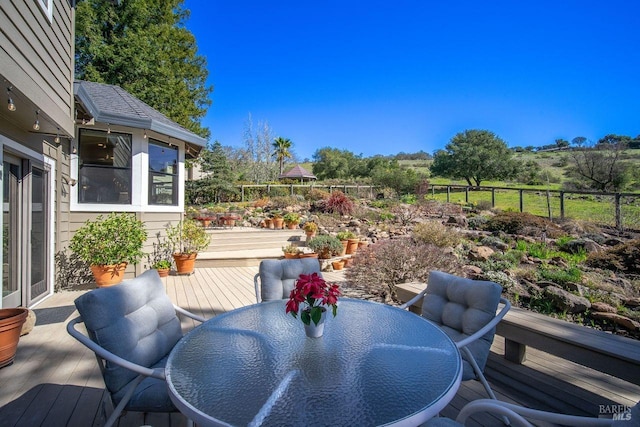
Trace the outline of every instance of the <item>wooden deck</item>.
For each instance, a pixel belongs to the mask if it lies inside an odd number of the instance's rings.
[[[93,354],[68,335],[64,329],[68,320],[77,315],[72,301],[83,291],[67,291],[53,295],[35,309],[38,319],[35,329],[28,335],[22,337],[14,364],[0,370],[0,426],[100,426],[104,424],[103,410],[104,386]],[[631,406],[640,400],[640,387],[553,356],[530,349],[524,365],[517,365],[502,359],[504,340],[496,336],[486,371],[486,376],[500,399],[535,408],[579,415],[598,416],[599,405],[617,404]],[[258,267],[220,267],[216,268],[198,268],[192,276],[169,276],[165,281],[168,294],[175,303],[198,314],[209,317],[255,302],[253,279]],[[186,426],[186,420],[182,415],[127,413],[119,422],[119,426]],[[470,381],[464,383],[450,405],[443,411],[443,415],[455,418],[460,408],[470,400],[486,397],[480,382]],[[473,419],[476,426],[503,425],[495,418],[484,415]],[[341,273],[326,273],[329,280],[342,280]],[[185,331],[194,326],[184,319],[183,326]]]

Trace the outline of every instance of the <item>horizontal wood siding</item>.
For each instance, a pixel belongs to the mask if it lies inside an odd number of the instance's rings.
[[[49,117],[65,132],[72,135],[74,130],[73,107],[74,45],[73,47],[74,14],[68,1],[60,0],[54,1],[53,19],[50,23],[36,0],[9,0],[0,2],[0,45],[4,51],[0,67],[0,74],[4,75],[17,90],[23,94],[40,109],[43,117]]]

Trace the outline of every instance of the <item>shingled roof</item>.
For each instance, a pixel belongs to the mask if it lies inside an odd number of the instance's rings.
[[[194,145],[196,149],[206,146],[207,140],[197,135],[171,120],[161,113],[127,92],[118,86],[85,81],[74,81],[74,93],[76,100],[85,112],[97,122],[125,126],[153,131],[185,142]]]
[[[317,179],[317,177],[299,165],[297,165],[285,173],[282,174],[278,177],[281,179],[306,179],[313,180]]]

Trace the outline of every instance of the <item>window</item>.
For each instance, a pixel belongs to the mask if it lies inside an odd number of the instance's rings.
[[[47,17],[50,22],[52,22],[53,8],[53,0],[36,0],[37,2],[40,6],[42,10]]]
[[[132,135],[126,134],[85,129],[80,129],[79,139],[78,168],[78,203],[118,204],[131,204],[131,196],[132,190],[131,186],[132,176],[131,166],[132,150]]]
[[[174,147],[153,139],[149,139],[149,199],[148,203],[151,205],[178,205],[178,148]]]

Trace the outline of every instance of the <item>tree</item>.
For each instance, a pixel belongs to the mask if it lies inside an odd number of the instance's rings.
[[[279,166],[280,175],[284,174],[283,173],[284,167],[284,160],[288,158],[292,158],[292,154],[289,149],[290,149],[292,145],[292,141],[287,138],[279,137],[274,140],[272,145],[274,150],[273,156],[278,160]]]
[[[577,188],[590,189],[606,192],[613,191],[621,191],[629,183],[629,165],[621,160],[621,154],[627,146],[623,143],[599,143],[594,146],[575,149],[569,153],[572,163],[568,168],[568,173],[574,180],[570,183]]]
[[[251,113],[245,123],[244,139],[245,141],[245,148],[248,171],[250,180],[256,183],[272,181],[275,179],[277,172],[272,161],[273,155],[271,142],[273,139],[273,132],[268,122],[259,121],[256,129],[254,129]]]
[[[312,171],[319,180],[328,179],[346,179],[354,176],[354,173],[360,169],[361,158],[356,156],[351,152],[347,150],[341,150],[334,148],[327,147],[316,150],[313,156],[314,162]]]
[[[219,203],[226,197],[227,199],[231,195],[237,193],[237,189],[233,185],[235,180],[234,173],[228,160],[227,154],[221,144],[217,140],[213,144],[209,144],[200,154],[198,161],[201,166],[201,170],[206,174],[201,180],[200,187],[200,191],[205,192],[209,199],[203,202],[212,202]]]
[[[571,143],[578,147],[581,147],[586,144],[587,140],[587,138],[580,136],[579,136],[572,139]]]
[[[513,159],[513,153],[504,141],[488,130],[467,130],[461,133],[456,134],[443,150],[438,150],[434,156],[434,161],[430,168],[431,174],[454,179],[465,179],[470,186],[479,186],[483,180],[498,179],[506,179],[512,177],[516,173],[519,163]]]
[[[559,138],[555,140],[555,142],[556,146],[561,149],[564,148],[569,147],[570,143],[566,140],[561,138]]]
[[[76,6],[75,72],[78,79],[117,85],[181,125],[206,139],[210,134],[208,128],[202,127],[201,121],[212,101],[208,98],[213,88],[206,85],[207,71],[205,58],[197,54],[197,48],[194,36],[184,25],[189,16],[189,11],[182,9],[183,0],[132,0],[115,2],[108,0],[85,0]]]

